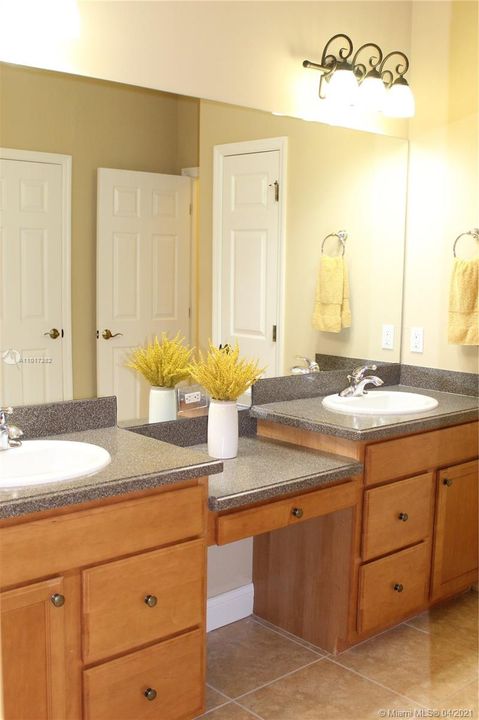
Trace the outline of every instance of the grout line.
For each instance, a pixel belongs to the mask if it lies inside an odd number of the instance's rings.
[[[419,701],[413,699],[393,689],[370,677],[365,675],[360,672],[345,665],[331,658],[328,658],[329,661],[337,665],[342,668],[347,670],[360,677],[386,690],[407,701],[419,706],[426,707],[426,704]]]
[[[251,714],[252,717],[257,718],[257,720],[264,720],[264,718],[252,710],[242,705],[241,703],[234,701],[234,704],[243,709],[250,714]]]
[[[289,640],[294,643],[305,649],[322,657],[329,656],[330,653],[319,648],[319,646],[315,646],[304,641],[304,645],[300,638],[299,640],[293,635],[286,632],[288,631],[281,631],[281,629],[276,629],[258,619],[257,620],[255,616],[251,616],[253,621],[262,627],[276,634],[284,639]]]
[[[427,635],[431,635],[431,632],[415,626],[406,621],[403,624],[420,632]]]
[[[205,686],[208,687],[215,692],[219,694],[225,698],[230,701],[233,700],[227,694],[222,691],[221,691],[209,683],[207,682],[206,681]]]
[[[215,711],[221,708],[223,708],[227,706],[232,704],[234,702],[230,699],[228,699],[227,702],[221,704],[204,712],[203,715],[199,716],[194,720],[199,720],[199,718],[202,718],[209,715]]]
[[[258,691],[267,687],[291,675],[304,669],[325,659],[322,657],[318,657],[318,658],[289,672],[275,678],[259,686],[245,692],[233,699],[236,702],[241,699],[248,695]]]

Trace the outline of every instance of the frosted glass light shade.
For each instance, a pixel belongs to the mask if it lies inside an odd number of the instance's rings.
[[[386,93],[386,97],[383,111],[386,116],[391,117],[400,117],[404,118],[413,117],[415,113],[415,102],[413,94],[409,86],[405,80],[401,78],[402,82],[396,81]]]
[[[358,84],[352,70],[340,68],[334,72],[330,80],[326,84],[326,96],[328,101],[340,105],[352,105],[356,103],[358,91]]]
[[[363,110],[370,111],[382,111],[385,104],[387,92],[386,87],[380,77],[367,76],[363,81],[359,87],[358,98],[358,104]]]

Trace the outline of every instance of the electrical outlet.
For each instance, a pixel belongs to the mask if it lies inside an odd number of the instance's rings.
[[[424,329],[421,327],[411,327],[410,344],[410,348],[411,352],[422,353],[424,346]]]
[[[185,404],[190,404],[200,402],[201,398],[201,392],[199,391],[195,391],[197,392],[185,393]]]
[[[391,350],[394,348],[394,325],[390,324],[383,324],[382,329],[382,349],[386,349]]]

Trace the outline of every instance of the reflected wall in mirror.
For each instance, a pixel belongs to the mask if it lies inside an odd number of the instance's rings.
[[[281,372],[287,374],[297,355],[333,355],[399,362],[406,192],[407,141],[298,120],[249,109],[76,76],[0,64],[2,102],[0,147],[72,155],[72,298],[73,398],[90,397],[96,395],[96,213],[97,167],[178,175],[182,168],[200,166],[199,197],[192,225],[200,225],[192,240],[191,299],[191,329],[177,328],[189,335],[193,344],[204,347],[212,332],[212,226],[213,149],[215,145],[284,136],[288,141],[285,195],[286,241],[282,260],[284,313],[278,317],[278,341],[284,345]],[[349,268],[352,317],[351,327],[336,334],[314,330],[312,317],[323,236],[341,229],[348,231],[345,257]],[[384,323],[395,327],[394,350],[382,350],[381,336]],[[337,249],[328,243],[324,250],[333,255]],[[8,393],[2,392],[3,400],[8,400]]]
[[[284,258],[284,329],[279,322],[278,336],[283,333],[284,348],[282,374],[288,374],[297,354],[314,358],[315,353],[399,362],[400,346],[407,175],[407,141],[399,139],[278,116],[260,111],[201,100],[200,109],[201,227],[200,277],[204,278],[201,311],[200,336],[203,343],[211,331],[207,291],[211,286],[211,259],[209,239],[212,235],[213,149],[215,145],[280,136],[288,139],[286,191],[286,238]],[[325,236],[340,229],[347,230],[345,258],[349,271],[352,326],[337,333],[314,330],[312,320],[322,243]],[[382,350],[382,327],[385,323],[395,328],[394,349]],[[330,240],[324,246],[325,254],[337,254],[339,246]]]

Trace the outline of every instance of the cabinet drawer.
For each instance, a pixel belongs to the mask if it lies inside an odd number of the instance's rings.
[[[203,708],[204,664],[203,633],[198,630],[84,671],[84,711],[86,720],[185,720],[200,714]],[[150,701],[145,695],[148,689],[157,694]]]
[[[88,569],[83,572],[83,653],[85,662],[89,663],[165,637],[193,627],[202,623],[204,610],[205,545],[204,540],[197,540]]]
[[[287,499],[273,502],[267,504],[217,517],[216,538],[217,544],[221,545],[241,539],[278,529],[353,506],[358,500],[359,486],[357,480],[344,483]]]
[[[4,587],[41,577],[153,548],[204,534],[206,505],[203,486],[197,486],[161,493],[143,498],[70,513],[1,529],[0,556],[0,584]]]
[[[360,573],[359,612],[359,632],[366,632],[386,626],[402,619],[427,603],[429,579],[430,543],[422,543],[416,546],[362,566]]]
[[[366,448],[365,477],[365,483],[369,485],[382,482],[403,476],[410,476],[417,473],[475,458],[478,454],[478,423],[474,422],[375,444]]]
[[[365,491],[363,539],[363,559],[367,560],[418,542],[430,535],[431,529],[433,506],[433,473],[427,473],[422,475],[392,483],[388,485],[370,490]]]

